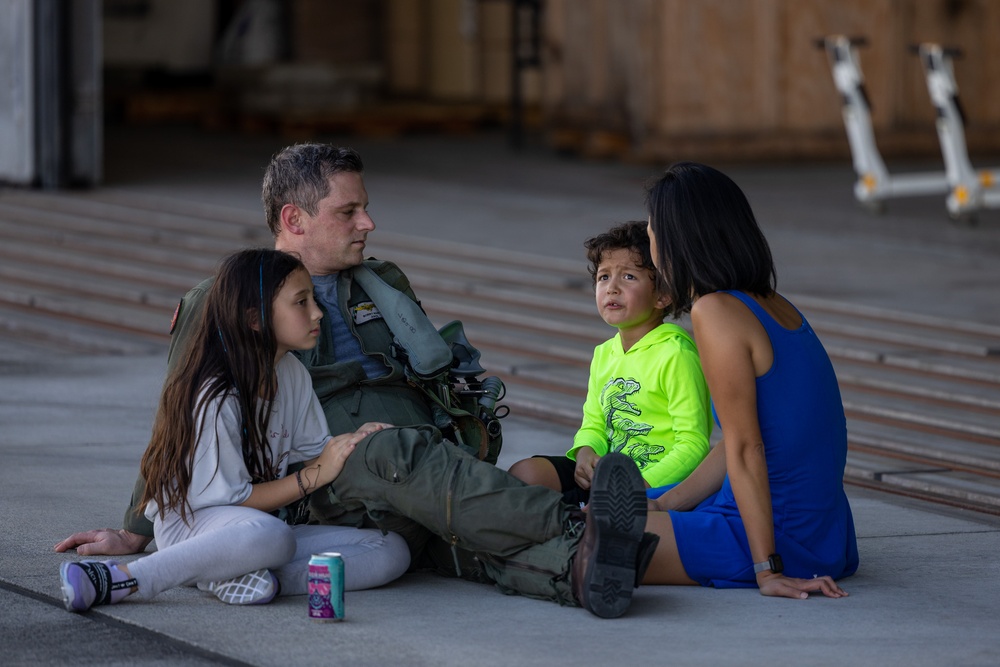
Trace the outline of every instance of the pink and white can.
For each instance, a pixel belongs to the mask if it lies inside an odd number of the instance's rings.
[[[342,557],[339,553],[328,552],[314,555],[310,558],[308,565],[308,583],[309,617],[314,620],[322,622],[342,621],[344,617],[344,565]]]

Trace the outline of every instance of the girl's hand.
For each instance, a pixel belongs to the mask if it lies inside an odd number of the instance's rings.
[[[372,433],[389,428],[394,428],[394,425],[388,423],[378,422],[369,422],[364,424],[359,428],[357,429],[356,433],[362,433],[365,435],[369,435]]]
[[[804,579],[792,578],[770,572],[762,572],[757,575],[758,587],[762,595],[804,599],[808,598],[810,592],[822,592],[826,597],[837,598],[849,595],[829,576],[816,577],[812,579]]]
[[[310,491],[317,488],[333,482],[340,474],[348,457],[354,451],[356,444],[369,434],[359,429],[358,431],[331,437],[320,456],[314,460],[314,464],[303,471],[303,476],[310,476],[314,468],[318,465],[317,478],[314,483],[311,478],[307,487]]]
[[[354,432],[331,437],[327,442],[322,453],[310,462],[298,473],[306,493],[310,493],[323,486],[332,483],[342,471],[347,459],[354,450],[358,442],[375,432],[388,428],[394,428],[391,424],[379,422],[368,422]]]

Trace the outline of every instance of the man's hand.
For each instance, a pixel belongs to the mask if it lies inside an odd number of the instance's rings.
[[[142,552],[153,538],[122,529],[118,530],[105,528],[76,533],[54,545],[55,552],[64,552],[75,548],[78,554],[87,556],[94,555],[127,555]]]

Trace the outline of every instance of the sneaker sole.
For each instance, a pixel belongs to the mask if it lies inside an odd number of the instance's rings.
[[[590,522],[589,529],[596,529],[596,539],[593,553],[584,576],[583,599],[581,603],[594,614],[603,618],[614,618],[623,615],[630,605],[636,577],[635,565],[640,542],[644,534],[647,510],[647,502],[641,475],[633,460],[621,454],[608,454],[594,472],[588,513]]]
[[[278,593],[278,582],[272,573],[268,570],[261,570],[252,572],[219,585],[214,585],[209,590],[224,603],[234,605],[260,605],[270,603]]]

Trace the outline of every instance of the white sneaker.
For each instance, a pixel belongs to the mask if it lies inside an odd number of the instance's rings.
[[[280,586],[274,573],[267,569],[260,569],[235,578],[222,581],[203,583],[198,583],[197,587],[201,590],[211,592],[222,601],[227,604],[242,605],[254,605],[267,604],[278,594]]]

